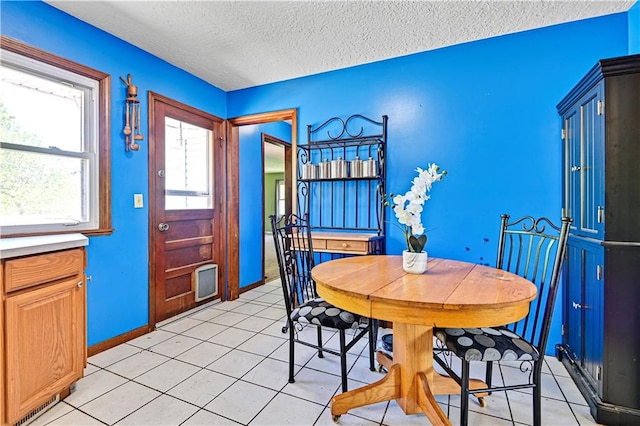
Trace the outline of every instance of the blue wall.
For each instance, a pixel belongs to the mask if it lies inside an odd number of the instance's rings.
[[[555,105],[599,59],[627,54],[627,14],[617,14],[588,20],[474,42],[375,63],[233,92],[228,95],[229,115],[238,116],[268,110],[298,107],[299,113],[298,140],[305,142],[304,124],[320,124],[332,116],[346,117],[357,112],[378,119],[384,114],[389,115],[387,158],[387,191],[398,193],[408,189],[416,167],[435,161],[449,172],[445,180],[434,187],[423,216],[427,228],[435,228],[430,234],[428,249],[432,255],[492,263],[500,213],[507,212],[516,216],[528,213],[559,218],[561,209],[560,124]],[[404,246],[398,228],[387,224],[388,253],[399,253]]]
[[[89,238],[87,275],[94,276],[88,287],[89,346],[147,324],[148,310],[148,209],[133,209],[133,193],[141,193],[148,199],[148,152],[144,141],[140,152],[125,153],[121,130],[125,90],[117,77],[131,74],[142,95],[142,123],[146,123],[148,89],[224,118],[297,107],[299,114],[298,140],[303,141],[305,124],[318,124],[333,116],[345,117],[357,113],[377,118],[389,114],[388,192],[406,191],[415,168],[435,161],[450,172],[445,181],[435,186],[424,216],[426,228],[435,228],[429,235],[428,251],[432,255],[493,264],[499,213],[506,212],[516,215],[528,213],[556,218],[560,216],[560,122],[554,106],[598,59],[638,52],[638,3],[628,12],[509,35],[244,90],[227,93],[127,43],[40,2],[2,2],[0,31],[5,35],[112,75],[111,103],[113,235]],[[396,227],[387,224],[388,253],[400,253],[403,241]],[[559,341],[559,312],[552,341]],[[241,259],[247,248],[241,245]]]
[[[640,2],[636,2],[632,8],[628,11],[629,31],[629,54],[640,54]]]
[[[291,142],[291,125],[285,121],[239,127],[239,174],[240,178],[239,219],[239,243],[240,271],[239,284],[240,288],[253,284],[263,279],[262,272],[263,242],[263,187],[262,182],[264,171],[262,160],[262,153],[263,149],[262,138],[263,133],[288,142]],[[270,229],[270,223],[265,223],[266,229]]]
[[[91,237],[88,249],[88,267],[86,273],[93,278],[88,283],[88,344],[92,345],[148,324],[148,137],[144,140],[139,152],[126,152],[123,133],[125,87],[118,77],[132,74],[133,82],[138,86],[141,105],[141,123],[147,123],[147,91],[153,91],[226,119],[226,93],[195,77],[123,41],[84,23],[42,2],[2,2],[1,27],[2,34],[111,75],[111,162],[112,184],[112,225],[116,231],[110,236]],[[145,201],[144,209],[133,209],[133,193],[142,193]],[[143,125],[143,135],[148,136],[148,129]]]
[[[423,220],[427,229],[431,228],[427,250],[431,256],[494,264],[500,214],[548,216],[558,222],[561,214],[561,123],[555,107],[560,100],[599,59],[625,55],[628,49],[627,14],[623,13],[478,41],[379,62],[228,93],[228,112],[232,116],[296,107],[299,112],[298,141],[306,141],[305,124],[317,125],[334,116],[345,118],[356,113],[378,119],[384,114],[388,114],[387,192],[399,193],[408,190],[416,168],[434,161],[449,172],[444,181],[434,186],[431,199],[426,203]],[[387,223],[387,253],[398,254],[405,247],[399,228]],[[560,341],[561,306],[557,305],[552,343]],[[393,213],[387,211],[387,220],[394,221]]]

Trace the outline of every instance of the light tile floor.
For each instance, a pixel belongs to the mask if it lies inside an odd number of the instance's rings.
[[[35,425],[95,425],[99,424],[150,425],[333,425],[329,406],[332,396],[340,391],[339,358],[328,354],[320,360],[311,348],[296,344],[296,383],[288,383],[288,356],[287,335],[281,333],[285,314],[279,280],[244,293],[235,301],[211,304],[165,321],[153,332],[91,357],[83,379],[78,382],[74,393],[35,420]],[[562,365],[553,357],[547,357],[544,372],[542,417],[545,425],[595,425],[585,401]],[[516,425],[532,423],[530,391],[497,392],[486,398],[488,407],[482,408],[472,399],[469,424],[477,425]],[[340,418],[339,423],[345,425],[422,425],[430,423],[423,415],[405,415],[396,402],[392,401],[354,409]],[[382,374],[368,370],[368,354],[365,338],[352,349],[349,359],[349,388],[353,389],[381,378]],[[454,425],[459,421],[459,396],[437,396],[439,403]],[[509,383],[510,379],[522,373],[513,365],[494,369],[496,380]],[[324,334],[329,346],[338,347],[337,336],[329,331]]]

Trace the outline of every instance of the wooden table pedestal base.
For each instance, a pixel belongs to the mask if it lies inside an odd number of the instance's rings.
[[[451,425],[449,420],[435,399],[434,395],[451,394],[460,394],[460,387],[452,378],[433,372],[433,340],[432,327],[420,325],[394,323],[394,351],[393,360],[384,354],[377,352],[377,361],[387,369],[388,373],[381,380],[357,389],[337,395],[331,401],[331,412],[334,420],[351,409],[384,401],[396,400],[406,414],[424,413],[433,425]],[[469,386],[473,389],[480,389],[486,387],[485,383],[479,380],[472,380]],[[475,394],[480,398],[487,394]]]

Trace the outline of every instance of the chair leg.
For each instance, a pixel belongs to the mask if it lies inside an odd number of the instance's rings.
[[[369,326],[368,324],[369,330],[369,351],[370,367],[370,371],[376,371],[374,358],[375,354],[375,346],[377,342],[378,320],[370,319]]]
[[[488,388],[491,388],[492,379],[493,363],[494,362],[490,361],[486,363],[486,371],[485,382]],[[488,392],[488,395],[491,395],[491,392]]]
[[[346,345],[346,341],[345,330],[339,330],[340,344],[340,358],[341,366],[342,388],[342,392],[347,392],[348,388],[347,387],[347,353],[345,349]]]
[[[295,356],[294,349],[295,341],[294,343],[295,335],[295,328],[293,324],[289,324],[289,383],[295,383],[294,376],[294,366]]]
[[[319,358],[323,358],[322,343],[322,330],[321,326],[317,326],[317,340],[318,352],[318,356]]]
[[[536,365],[534,368],[534,372],[533,381],[534,385],[533,392],[533,426],[541,426],[541,366]],[[540,361],[537,362],[540,363]]]
[[[470,366],[470,362],[462,359],[461,378],[461,388],[460,423],[461,426],[467,426],[468,422],[469,395]]]

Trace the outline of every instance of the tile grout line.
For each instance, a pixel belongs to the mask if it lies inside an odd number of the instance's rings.
[[[268,360],[289,364],[286,360],[271,357],[284,346],[288,346],[288,339],[264,332],[282,321],[284,317],[277,319],[259,316],[259,314],[271,308],[284,310],[280,302],[267,303],[254,301],[258,298],[281,291],[278,287],[274,288],[253,299],[240,298],[233,308],[226,310],[216,308],[225,302],[214,303],[183,314],[169,322],[155,329],[172,334],[168,338],[153,343],[150,347],[142,348],[128,342],[124,343],[135,349],[135,352],[108,364],[103,367],[89,362],[96,370],[86,375],[88,377],[103,370],[127,381],[85,402],[81,406],[77,407],[65,402],[70,407],[71,411],[48,421],[52,422],[71,413],[76,410],[94,419],[95,417],[83,411],[81,407],[98,398],[130,382],[140,385],[159,393],[155,398],[138,407],[118,421],[125,419],[164,395],[187,404],[198,409],[181,423],[184,423],[202,411],[214,414],[235,423],[237,421],[205,408],[209,404],[233,386],[240,382],[275,392],[274,396],[245,424],[248,424],[255,420],[280,394],[314,404],[322,408],[321,413],[309,424],[320,424],[326,410],[330,408],[331,399],[339,392],[341,386],[337,386],[327,403],[324,404],[284,392],[287,387],[286,383],[279,389],[273,389],[250,381],[245,378],[252,371]],[[233,381],[221,390],[209,401],[201,407],[195,404],[167,393],[202,371],[211,371],[229,378]],[[151,386],[135,381],[140,377],[155,369],[167,364],[171,359],[199,369],[181,380],[164,391],[160,391]],[[145,351],[168,358],[159,364],[131,378],[112,372],[108,368],[119,362],[126,360]],[[213,363],[235,350],[245,353],[262,357],[259,362],[237,377],[208,368]],[[229,350],[205,366],[194,364],[177,358],[204,343],[210,343]],[[178,336],[194,340],[198,343],[185,350],[171,356],[166,355],[161,352],[154,352],[152,348]],[[277,346],[266,355],[239,348],[257,336],[283,340]],[[250,337],[232,347],[210,340],[222,333],[235,330],[251,333]],[[567,398],[567,393],[560,385],[558,378],[545,358],[545,364],[548,372],[542,372],[551,376],[559,389],[563,398],[542,397],[567,404],[577,424],[580,424],[574,408]],[[182,334],[208,322],[225,328],[206,339]],[[356,367],[369,370],[363,363],[368,364],[369,360],[367,349],[367,342],[351,354],[356,358],[348,369],[351,374]],[[315,358],[313,354],[302,365],[296,364],[297,371],[296,376],[306,369],[336,377],[341,376],[330,371],[322,370],[309,365]],[[250,319],[267,320],[272,323],[259,330],[237,327],[240,323]],[[491,418],[509,421],[513,425],[523,424],[515,421],[510,401],[506,392],[502,392],[505,396],[509,413],[510,419],[474,411],[478,415]],[[215,318],[230,313],[246,316],[247,317],[231,324],[222,324],[214,322]],[[179,331],[174,331],[163,329],[168,325],[173,324],[189,318],[199,323]],[[221,310],[220,314],[205,320],[191,317],[208,309]],[[373,421],[380,425],[384,425],[392,402],[387,402],[379,419]],[[451,396],[447,396],[446,403],[448,415],[454,413]],[[263,308],[253,313],[241,312],[243,306],[252,306],[248,310]],[[328,346],[336,336],[335,332],[327,336],[326,342]],[[373,420],[354,414],[349,415],[368,421]],[[358,379],[348,378],[353,382],[369,384]],[[504,374],[500,368],[501,376],[504,383]],[[509,366],[500,366],[506,368],[513,368]]]

